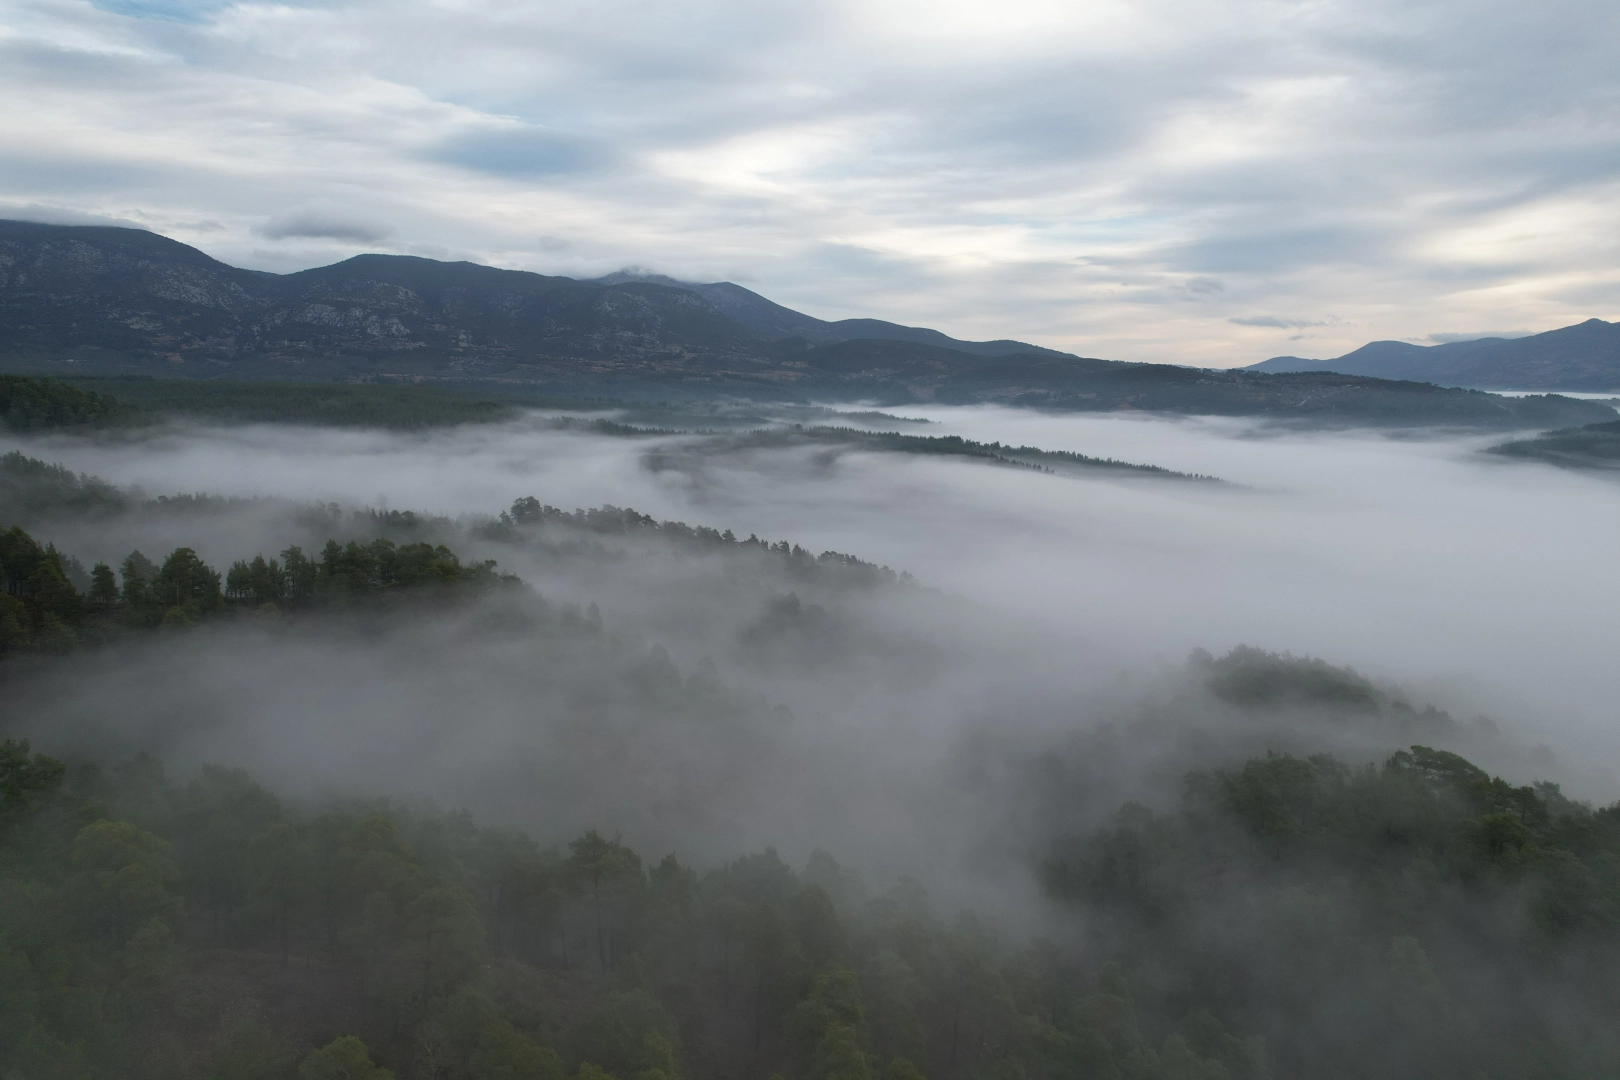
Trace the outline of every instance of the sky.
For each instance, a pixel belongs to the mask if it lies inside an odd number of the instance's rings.
[[[114,220],[167,234],[234,265],[285,272],[377,250],[584,277],[636,266],[690,280],[731,280],[819,318],[880,317],[975,339],[1010,337],[1106,358],[1228,367],[1282,354],[1329,357],[1386,337],[1423,343],[1545,330],[1620,313],[1620,9],[1606,0],[998,0],[793,0],[789,2],[596,0],[352,0],[285,4],[181,0],[0,0],[0,215],[70,223]]]

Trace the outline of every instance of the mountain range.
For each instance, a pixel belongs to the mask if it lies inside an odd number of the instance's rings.
[[[1067,354],[1017,341],[964,342],[933,330],[868,319],[825,321],[791,310],[730,282],[695,284],[633,271],[585,280],[405,256],[370,254],[284,276],[232,267],[182,243],[139,229],[0,221],[0,370],[42,374],[136,374],[181,378],[438,382],[632,400],[687,400],[720,397],[1005,404],[1088,411],[1123,409],[1281,417],[1310,423],[1408,425],[1438,423],[1497,428],[1570,426],[1613,418],[1612,409],[1559,398],[1509,399],[1468,391],[1320,371],[1294,375],[1124,363]]]
[[[1620,391],[1620,324],[1593,318],[1581,323],[1530,336],[1513,338],[1491,337],[1426,346],[1390,340],[1372,342],[1342,356],[1327,361],[1280,355],[1243,370],[1276,373],[1331,371],[1344,374],[1432,382],[1439,385],[1494,390],[1597,392]]]
[[[588,284],[611,285],[630,283],[650,283],[697,293],[732,320],[771,338],[797,337],[818,345],[857,339],[891,340],[940,347],[982,356],[1033,354],[1059,357],[1073,355],[1022,342],[1007,339],[979,342],[954,339],[936,330],[908,326],[875,319],[850,319],[827,322],[782,306],[731,282],[703,284],[680,281],[667,276],[626,270],[591,280]]]

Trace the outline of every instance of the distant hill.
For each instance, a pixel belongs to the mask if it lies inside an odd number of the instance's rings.
[[[1397,341],[1376,341],[1335,359],[1317,360],[1288,356],[1271,358],[1243,370],[1267,372],[1331,371],[1346,374],[1433,382],[1440,385],[1486,389],[1592,392],[1620,391],[1620,325],[1593,318],[1579,324],[1523,338],[1487,338],[1429,346]]]
[[[660,275],[623,271],[593,281],[597,284],[620,284],[628,282],[648,282],[686,290],[704,297],[727,316],[753,330],[771,337],[798,337],[817,345],[855,339],[892,340],[941,347],[983,356],[1037,354],[1057,357],[1073,355],[1013,340],[975,342],[955,339],[933,329],[911,327],[875,319],[820,320],[777,304],[745,288],[729,282],[694,284]]]
[[[1207,370],[1168,365],[1124,364],[1092,359],[1019,356],[947,377],[936,391],[937,400],[954,403],[996,402],[1066,411],[1133,410],[1231,416],[1261,416],[1310,426],[1447,426],[1503,429],[1554,426],[1568,422],[1558,418],[1580,415],[1589,423],[1613,420],[1615,411],[1607,405],[1547,395],[1507,398],[1477,390],[1442,388],[1432,384],[1345,375],[1324,371],[1269,374],[1238,370]]]
[[[1509,457],[1538,460],[1568,468],[1596,470],[1620,471],[1620,420],[1546,432],[1534,438],[1512,441],[1489,448],[1489,452]]]
[[[1612,418],[1612,409],[1564,399],[1517,401],[1418,384],[1319,373],[1276,375],[1118,362],[1074,356],[1014,341],[964,342],[932,330],[873,320],[824,321],[793,311],[732,283],[695,284],[630,272],[591,281],[411,257],[370,254],[285,276],[233,268],[181,243],[141,230],[0,221],[0,369],[57,376],[128,375],[227,380],[422,382],[575,397],[676,401],[736,397],[775,401],[988,402],[1071,410],[1129,409],[1283,417],[1310,423],[1407,425],[1446,424],[1492,428],[1575,426]]]

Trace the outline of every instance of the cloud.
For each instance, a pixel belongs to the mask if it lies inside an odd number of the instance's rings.
[[[521,178],[531,178],[582,172],[606,167],[613,159],[609,148],[591,139],[532,127],[523,127],[508,130],[478,131],[458,134],[429,151],[430,159],[497,175]]]
[[[1231,324],[1250,327],[1260,327],[1282,329],[1301,329],[1334,325],[1333,320],[1315,320],[1296,318],[1286,318],[1267,315],[1255,316],[1232,317],[1227,320]]]
[[[109,226],[147,230],[147,225],[125,218],[82,211],[77,209],[33,203],[27,204],[16,204],[0,202],[0,218],[6,219],[58,225],[86,225]]]
[[[926,587],[912,592],[826,590],[794,569],[730,563],[681,543],[646,546],[607,531],[525,547],[458,531],[443,538],[464,557],[494,558],[555,603],[598,604],[608,639],[664,647],[684,676],[712,660],[726,682],[790,707],[796,720],[738,739],[724,709],[660,720],[624,697],[640,680],[602,668],[600,652],[479,636],[461,617],[373,636],[189,635],[183,666],[127,661],[114,648],[86,655],[75,679],[48,681],[53,701],[103,701],[103,708],[14,709],[42,740],[53,718],[104,718],[112,736],[170,758],[173,750],[147,738],[165,732],[199,756],[354,795],[404,790],[545,829],[624,828],[648,844],[712,844],[714,856],[769,842],[882,854],[917,872],[955,873],[954,845],[984,824],[915,800],[957,733],[981,724],[1009,744],[1117,716],[1121,739],[1142,738],[1143,710],[1107,708],[1116,692],[1129,700],[1195,646],[1221,652],[1241,642],[1321,656],[1374,674],[1447,688],[1421,693],[1466,720],[1482,713],[1590,769],[1620,765],[1620,740],[1609,724],[1620,674],[1607,660],[1616,590],[1604,575],[1619,514],[1606,479],[1485,460],[1477,437],[1271,430],[1237,419],[1045,414],[1024,409],[906,409],[934,421],[930,433],[1062,449],[1219,474],[1235,483],[1211,487],[1011,471],[944,459],[860,453],[829,458],[820,447],[713,452],[714,440],[614,438],[527,421],[413,433],[258,426],[176,429],[119,445],[33,435],[24,451],[152,492],[187,490],[261,497],[180,515],[152,512],[33,531],[87,563],[191,545],[215,567],[294,544],[316,549],[337,525],[307,513],[307,499],[471,515],[473,521],[529,493],[566,508],[613,503],[653,515],[858,555],[916,573]],[[761,653],[759,616],[788,591],[834,620],[842,651],[813,634]],[[1340,722],[1320,739],[1384,738]],[[614,744],[579,755],[580,736],[594,728]],[[1183,716],[1189,700],[1169,693],[1162,709]]]
[[[1432,324],[1558,327],[1594,315],[1613,319],[1620,250],[1620,72],[1612,64],[1620,29],[1593,0],[1551,0],[1533,13],[1502,0],[1324,0],[1302,15],[1265,0],[1234,0],[1218,8],[1170,0],[1111,7],[1019,2],[993,20],[974,4],[949,4],[925,20],[900,0],[855,7],[833,0],[770,7],[730,0],[534,5],[416,0],[280,5],[115,1],[136,19],[81,5],[28,5],[0,40],[0,94],[15,104],[0,132],[0,200],[67,205],[91,215],[129,206],[153,223],[213,220],[225,229],[193,237],[226,262],[250,260],[263,235],[436,246],[482,262],[587,276],[631,263],[739,268],[770,298],[824,317],[878,316],[976,339],[1012,337],[1093,355],[1214,365],[1253,360],[1239,327],[1166,302],[1208,295],[1191,282],[1218,280],[1235,310],[1282,312],[1320,327],[1323,348],[1426,336]],[[324,198],[342,211],[278,215],[265,230],[266,211]],[[571,250],[538,241],[565,235]]]
[[[294,238],[329,239],[365,244],[381,243],[392,235],[392,230],[366,217],[330,205],[310,204],[273,216],[259,231],[267,238],[277,240]]]
[[[93,0],[94,6],[107,12],[136,19],[146,19],[185,23],[201,22],[214,12],[225,6],[230,0]]]

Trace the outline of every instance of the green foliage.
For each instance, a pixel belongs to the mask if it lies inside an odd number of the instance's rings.
[[[795,577],[832,577],[858,586],[912,581],[911,576],[834,551],[825,551],[818,555],[786,540],[773,543],[753,535],[741,540],[729,530],[722,531],[675,521],[661,521],[632,509],[606,505],[599,508],[565,511],[530,496],[518,498],[498,520],[476,530],[483,539],[510,542],[555,528],[600,535],[655,537],[681,550],[700,552],[748,552],[781,560]]]
[[[1247,706],[1270,706],[1304,703],[1315,705],[1357,708],[1369,708],[1378,701],[1377,691],[1368,680],[1348,669],[1334,667],[1321,660],[1273,654],[1248,646],[1239,646],[1218,660],[1204,655],[1200,657],[1208,688],[1218,697],[1235,704]]]
[[[831,969],[816,977],[806,998],[793,1010],[792,1021],[808,1051],[817,1080],[873,1080],[873,1071],[867,1050],[866,1022],[859,977],[849,969]]]
[[[126,411],[115,398],[79,388],[61,380],[49,378],[31,378],[12,375],[0,375],[0,424],[12,431],[20,431],[83,427],[107,422],[123,416]]]
[[[627,892],[637,891],[642,882],[640,860],[636,854],[617,840],[605,840],[593,829],[569,844],[570,854],[566,865],[576,887],[588,894],[593,914],[598,965],[604,972],[610,967],[610,944],[613,931],[613,909],[621,906]]]
[[[675,1021],[657,997],[645,990],[639,989],[609,995],[584,1022],[571,1040],[575,1058],[595,1063],[614,1074],[636,1080],[681,1080],[682,1072],[679,1060],[680,1038]]]
[[[449,998],[430,1026],[431,1034],[439,1043],[434,1058],[447,1075],[479,1080],[564,1080],[567,1071],[562,1060],[554,1050],[536,1042],[521,1031],[506,1017],[488,994],[468,987]]]
[[[105,563],[97,563],[92,569],[92,583],[86,597],[89,607],[98,614],[106,614],[114,610],[120,601],[121,591],[117,580],[110,566]]]
[[[32,625],[34,620],[28,608],[21,599],[8,593],[0,593],[0,657],[13,650],[29,647],[33,641]]]
[[[179,609],[192,618],[217,610],[223,603],[218,573],[206,566],[192,549],[183,547],[177,549],[166,558],[151,587],[158,605],[165,609]]]
[[[74,839],[69,857],[75,871],[73,893],[76,916],[82,925],[114,948],[125,947],[154,924],[162,927],[179,915],[183,905],[176,891],[180,876],[169,843],[128,822],[100,820],[83,827]]]
[[[0,532],[0,656],[22,649],[65,653],[89,641],[103,641],[116,630],[188,629],[202,620],[233,611],[298,610],[371,603],[408,593],[445,595],[515,583],[517,578],[496,574],[494,561],[465,565],[447,547],[418,543],[398,545],[383,537],[368,544],[328,542],[319,563],[307,558],[297,546],[284,550],[279,560],[260,557],[234,564],[224,580],[189,547],[177,548],[158,566],[139,551],[133,551],[121,562],[121,583],[107,564],[97,564],[90,573],[88,594],[81,594],[68,575],[68,564],[52,545],[43,547],[19,526]]]
[[[1278,754],[1190,778],[1182,806],[1164,814],[1127,806],[1108,827],[1067,840],[1047,867],[1054,896],[1077,915],[1060,940],[1007,947],[975,919],[941,920],[915,881],[868,898],[823,851],[801,875],[769,849],[699,874],[670,856],[648,866],[630,846],[592,830],[554,852],[511,830],[481,829],[466,818],[351,801],[308,808],[286,803],[239,770],[204,768],[177,784],[145,756],[109,770],[65,767],[20,742],[0,743],[0,1075],[231,1080],[427,1074],[449,1080],[665,1079],[779,1074],[805,1080],[1068,1080],[1232,1080],[1613,1075],[1620,1053],[1611,1021],[1620,993],[1620,810],[1587,810],[1548,785],[1515,787],[1444,751],[1414,745],[1375,769]]]
[[[115,393],[120,404],[139,408],[146,417],[180,416],[225,423],[266,423],[398,429],[408,430],[465,423],[488,423],[512,419],[524,407],[582,407],[583,402],[493,390],[467,390],[454,387],[328,382],[241,381],[90,376],[65,380],[39,379],[34,382]]]
[[[205,1080],[289,1080],[293,1073],[292,1057],[284,1045],[261,1023],[249,1021],[237,1028],[211,1057],[204,1073]]]
[[[1382,767],[1351,768],[1327,756],[1266,755],[1232,770],[1192,776],[1180,811],[1165,816],[1128,806],[1108,829],[1064,842],[1046,874],[1055,895],[1114,928],[1108,951],[1155,984],[1179,987],[1155,1000],[1156,1009],[1196,1007],[1264,1035],[1286,1075],[1429,1076],[1476,1070],[1479,1075],[1523,1076],[1531,1061],[1558,1063],[1553,1071],[1611,1070],[1620,1064],[1620,1043],[1600,1018],[1620,1005],[1620,981],[1611,974],[1620,955],[1620,812],[1593,810],[1565,800],[1553,785],[1515,787],[1450,752],[1417,745],[1392,755]],[[1225,1036],[1199,1041],[1187,1044],[1236,1074],[1252,1056]],[[1116,1063],[1126,1042],[1123,1002],[1093,1002],[1088,1009],[1117,1019],[1099,1025]],[[1556,1018],[1544,1011],[1542,998],[1553,989],[1567,1001]],[[1162,1065],[1182,1052],[1167,1045],[1156,1050]]]
[[[1099,458],[1067,451],[1049,451],[1028,445],[1012,446],[998,442],[985,443],[956,436],[916,436],[893,432],[876,432],[841,426],[804,426],[795,424],[789,429],[764,429],[750,434],[750,442],[762,445],[790,444],[799,441],[849,446],[853,448],[933,456],[963,457],[1000,465],[1029,467],[1044,471],[1113,471],[1131,475],[1207,481],[1214,477],[1176,472],[1159,466],[1131,463],[1111,458]]]
[[[144,622],[146,613],[159,609],[155,586],[159,568],[143,555],[138,549],[126,557],[121,566],[121,602],[130,618]]]
[[[1544,432],[1533,438],[1510,441],[1488,448],[1487,452],[1514,458],[1537,460],[1566,468],[1612,470],[1620,460],[1620,421],[1608,421]]]
[[[67,651],[78,643],[76,627],[84,612],[83,599],[69,578],[64,561],[53,545],[42,547],[19,527],[0,532],[0,595],[8,599],[0,606],[0,651],[32,646],[47,651]]]
[[[393,1080],[394,1073],[373,1064],[365,1043],[353,1036],[342,1036],[319,1050],[312,1051],[298,1067],[298,1080]]]
[[[7,815],[19,815],[28,809],[35,799],[47,795],[61,785],[66,766],[61,762],[42,754],[30,755],[30,746],[27,740],[0,740],[0,821],[4,821]]]
[[[384,537],[368,543],[327,541],[318,563],[307,558],[298,546],[287,548],[278,560],[257,556],[250,562],[239,561],[231,567],[226,577],[225,595],[230,601],[256,606],[269,605],[300,607],[319,602],[342,602],[382,594],[393,590],[491,584],[501,579],[494,573],[494,561],[465,566],[446,546],[421,543],[398,545]]]
[[[17,450],[0,455],[0,520],[25,520],[45,516],[104,517],[127,509],[130,501],[122,491],[100,479],[81,474],[77,475],[63,466],[28,457]]]

